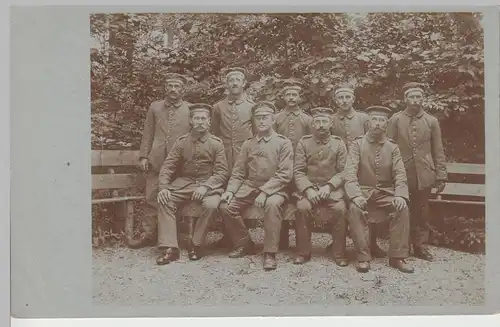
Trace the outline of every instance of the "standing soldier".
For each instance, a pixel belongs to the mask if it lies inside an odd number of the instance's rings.
[[[230,175],[237,157],[244,141],[253,135],[251,120],[251,108],[255,103],[245,95],[244,89],[247,83],[247,71],[243,68],[235,67],[227,70],[225,78],[226,88],[228,93],[227,97],[216,103],[213,107],[211,123],[212,127],[212,133],[223,141]],[[225,247],[230,245],[230,239],[227,235],[226,231],[222,231],[224,235],[222,239],[215,243],[215,247]]]
[[[220,209],[227,229],[235,247],[228,257],[235,258],[241,257],[252,252],[254,244],[241,216],[242,212],[249,206],[254,205],[264,210],[264,258],[263,269],[268,270],[276,269],[277,265],[275,254],[278,250],[284,202],[289,198],[285,189],[293,178],[293,147],[291,141],[273,130],[274,118],[276,109],[272,103],[264,101],[252,106],[253,122],[257,132],[254,136],[247,139],[243,144],[235,165],[226,190],[221,199],[222,203]]]
[[[201,216],[196,223],[191,243],[188,247],[188,255],[190,260],[198,260],[201,256],[201,249],[212,220],[220,203],[220,195],[228,178],[227,162],[225,156],[224,146],[219,138],[209,133],[209,128],[211,113],[211,106],[204,104],[191,104],[189,108],[192,129],[190,133],[182,136],[175,142],[162,167],[159,178],[159,189],[158,200],[160,204],[158,230],[158,246],[165,251],[157,260],[157,264],[162,265],[167,264],[178,259],[179,255],[176,222],[176,211],[190,201],[201,201],[203,210]]]
[[[312,133],[312,120],[311,116],[302,111],[299,105],[301,98],[301,93],[303,88],[303,84],[300,80],[290,79],[285,81],[282,93],[283,93],[283,98],[286,104],[286,107],[276,115],[274,129],[277,133],[287,137],[291,140],[294,149],[302,136],[308,135]]]
[[[329,212],[328,218],[333,220],[332,233],[334,242],[332,255],[337,265],[344,267],[348,265],[345,249],[346,245],[346,205],[344,201],[343,179],[342,174],[346,162],[347,152],[345,144],[340,137],[331,135],[330,130],[333,110],[329,108],[314,108],[312,112],[314,127],[313,134],[302,137],[295,150],[294,179],[298,193],[297,212],[295,224],[296,228],[298,254],[294,260],[294,264],[303,264],[311,259],[311,231],[312,219],[317,216],[317,208],[326,207]]]
[[[334,100],[338,108],[337,112],[333,116],[332,128],[331,130],[332,134],[341,137],[344,141],[348,149],[355,139],[366,134],[370,127],[369,116],[364,112],[358,111],[354,109],[355,95],[354,89],[346,83],[336,88],[334,92]],[[376,227],[374,224],[370,228],[370,244],[371,252],[374,257],[385,257],[386,253],[377,245]],[[328,253],[331,251],[331,243],[327,248]]]
[[[438,194],[444,190],[447,177],[445,158],[439,121],[433,116],[425,112],[422,106],[424,92],[421,84],[412,82],[403,86],[406,108],[391,117],[388,128],[388,136],[396,141],[400,149],[406,169],[410,194],[411,239],[415,256],[432,262],[433,257],[427,246],[429,235],[429,211],[428,202],[432,187],[436,187]]]
[[[370,116],[370,130],[363,136],[359,137],[351,144],[344,174],[345,190],[348,198],[351,202],[349,208],[348,222],[350,226],[357,255],[356,269],[360,272],[367,272],[370,268],[369,263],[371,259],[366,215],[378,214],[383,213],[386,218],[390,216],[389,241],[389,265],[403,272],[411,273],[414,269],[404,261],[409,255],[409,213],[407,205],[409,198],[406,174],[402,158],[397,144],[386,136],[387,123],[391,110],[385,107],[373,106],[366,109]]]
[[[152,103],[147,113],[140,149],[139,167],[147,173],[146,186],[145,192],[146,202],[143,210],[144,214],[141,221],[142,227],[144,231],[141,235],[139,239],[129,245],[133,248],[139,248],[145,246],[157,244],[154,235],[157,230],[157,224],[158,204],[157,200],[159,171],[167,155],[177,138],[189,132],[190,128],[189,119],[189,103],[183,100],[184,91],[187,79],[183,76],[179,74],[168,74],[165,81],[166,98]]]

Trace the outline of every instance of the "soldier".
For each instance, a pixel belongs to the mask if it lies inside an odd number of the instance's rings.
[[[345,190],[350,202],[348,221],[353,236],[353,240],[357,253],[356,269],[360,272],[367,272],[370,268],[369,263],[371,259],[366,218],[367,214],[383,213],[385,217],[390,217],[389,237],[390,241],[388,256],[389,256],[389,265],[403,272],[411,273],[414,269],[404,261],[409,255],[409,213],[407,205],[409,200],[407,180],[404,166],[398,146],[393,140],[387,138],[386,133],[388,118],[391,113],[390,109],[380,106],[373,106],[366,109],[370,116],[370,129],[366,135],[359,137],[351,144],[344,174]]]
[[[220,209],[227,229],[236,248],[228,256],[232,258],[241,257],[252,252],[254,244],[240,214],[249,206],[254,205],[264,210],[264,258],[263,269],[268,270],[276,269],[277,264],[275,255],[278,249],[284,203],[289,198],[285,189],[292,179],[293,175],[293,147],[291,141],[282,135],[276,133],[273,129],[275,108],[272,103],[265,101],[252,106],[253,123],[257,131],[255,136],[249,138],[243,143],[240,154],[237,159],[225,193],[222,196]]]
[[[236,159],[244,141],[253,135],[251,120],[251,108],[255,103],[245,95],[244,89],[247,83],[247,71],[243,68],[235,67],[226,70],[225,82],[228,93],[227,97],[216,103],[213,108],[211,123],[212,133],[222,139],[225,149],[229,172],[231,174]],[[227,235],[227,231],[223,231],[224,237],[213,245],[216,247],[225,247],[230,245],[230,239]]]
[[[334,90],[334,99],[338,109],[333,118],[332,127],[331,131],[333,135],[340,136],[346,144],[348,150],[352,143],[357,137],[365,135],[370,127],[370,123],[369,116],[364,112],[355,110],[353,106],[355,99],[354,89],[346,83],[341,85]],[[386,256],[386,253],[377,244],[376,226],[371,224],[370,231],[370,244],[371,254],[375,257],[381,258]],[[327,246],[327,251],[330,252],[332,244]]]
[[[311,116],[302,111],[299,106],[303,84],[300,80],[290,79],[285,81],[282,92],[286,107],[276,115],[275,120],[274,129],[277,133],[285,136],[291,140],[294,149],[302,136],[312,134],[312,120]]]
[[[432,262],[433,257],[428,248],[427,244],[429,236],[429,211],[428,202],[432,187],[437,188],[438,194],[444,190],[447,177],[445,158],[439,121],[433,116],[425,112],[422,106],[424,91],[420,84],[412,82],[404,85],[403,89],[406,104],[406,108],[391,117],[388,127],[388,136],[396,141],[400,149],[406,169],[410,194],[410,205],[411,239],[415,256]]]
[[[220,196],[223,191],[223,187],[228,178],[228,170],[223,143],[219,138],[209,133],[209,128],[211,113],[211,106],[206,104],[193,104],[189,106],[192,129],[190,133],[182,136],[175,142],[160,171],[158,202],[160,203],[159,218],[158,246],[165,251],[157,260],[157,265],[165,265],[179,258],[176,222],[176,211],[189,201],[201,201],[203,211],[195,226],[191,244],[188,247],[188,255],[190,260],[198,260],[201,256],[201,249],[212,220],[220,202]]]
[[[143,208],[144,214],[141,221],[141,224],[144,231],[139,238],[129,245],[133,248],[137,248],[156,244],[156,239],[153,237],[157,230],[157,224],[158,204],[157,200],[159,171],[167,155],[177,138],[189,132],[190,128],[189,119],[189,103],[183,100],[184,90],[187,81],[185,77],[179,74],[167,74],[165,82],[165,88],[167,95],[165,99],[153,102],[148,110],[145,122],[140,150],[139,167],[147,173],[145,194],[146,198],[146,202]]]
[[[348,265],[345,249],[346,245],[346,204],[344,200],[343,180],[342,173],[346,162],[347,152],[345,144],[340,137],[331,135],[330,130],[333,112],[331,108],[314,108],[312,112],[314,128],[313,134],[302,137],[296,148],[294,167],[294,179],[298,192],[297,211],[295,224],[297,239],[298,254],[294,260],[294,264],[303,264],[311,259],[311,225],[313,217],[318,217],[316,208],[327,207],[329,212],[328,218],[333,220],[332,232],[333,240],[333,257],[337,265],[344,267]]]

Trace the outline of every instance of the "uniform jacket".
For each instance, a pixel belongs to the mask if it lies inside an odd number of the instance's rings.
[[[440,127],[437,118],[423,111],[413,117],[409,115],[406,111],[401,111],[395,114],[390,118],[386,135],[397,142],[406,168],[409,186],[411,190],[419,190],[430,187],[434,184],[436,180],[447,180],[447,171]]]
[[[396,196],[404,197],[409,202],[409,193],[405,169],[399,148],[393,140],[386,138],[380,141],[374,140],[368,133],[365,136],[359,137],[353,142],[349,152],[344,174],[345,190],[349,200],[361,195],[369,199],[376,189],[377,190]]]
[[[244,96],[238,100],[230,100],[226,98],[216,103],[213,107],[211,123],[212,127],[212,134],[213,134],[221,139],[225,147],[229,170],[231,170],[240,151],[244,141],[253,135],[252,122],[252,117],[251,108],[256,103]]]
[[[256,135],[248,139],[243,143],[240,154],[237,159],[230,179],[226,190],[234,193],[236,198],[243,198],[255,191],[262,191],[269,195],[277,193],[287,198],[285,188],[291,181],[293,177],[293,149],[291,141],[282,135],[278,134],[273,130],[270,135],[260,138]]]
[[[346,144],[347,148],[349,148],[350,144],[358,137],[366,134],[370,128],[369,117],[366,113],[359,111],[354,110],[346,116],[341,115],[337,112],[333,115],[331,132],[333,136],[334,135],[341,137]]]
[[[217,137],[209,133],[200,138],[190,133],[180,137],[175,143],[162,166],[159,178],[159,189],[179,190],[188,187],[206,186],[212,194],[216,191],[220,193],[223,189],[228,178],[228,170],[224,147],[221,140]]]
[[[291,111],[285,109],[276,114],[275,119],[274,129],[277,133],[282,135],[290,139],[294,148],[295,149],[301,137],[307,135],[311,134],[313,129],[312,124],[313,120],[312,117],[301,110]]]
[[[337,200],[342,199],[344,195],[343,187],[343,178],[342,173],[345,167],[347,156],[347,150],[345,145],[340,137],[332,135],[325,140],[322,140],[312,135],[308,135],[301,138],[296,147],[294,165],[294,181],[300,196],[304,196],[304,192],[308,187],[313,187],[317,190],[328,183],[332,186],[332,190],[331,194]]]
[[[189,103],[185,101],[181,101],[178,105],[171,104],[166,100],[160,100],[152,103],[147,113],[145,121],[139,157],[148,159],[154,172],[159,172],[162,164],[177,138],[189,132],[191,128],[189,121]]]

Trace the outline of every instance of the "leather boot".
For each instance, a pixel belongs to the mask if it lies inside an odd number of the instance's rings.
[[[413,273],[414,271],[413,267],[412,267],[403,259],[390,258],[389,261],[389,266],[390,266],[404,273]]]
[[[238,247],[237,248],[230,252],[228,256],[231,258],[239,258],[249,254],[253,254],[254,248],[254,243],[251,241],[249,241],[246,245]]]
[[[189,248],[188,252],[188,256],[189,260],[195,261],[201,259],[202,255],[201,247],[197,246],[196,247],[193,243]]]
[[[264,253],[264,259],[263,266],[264,270],[275,270],[277,267],[277,263],[275,255],[275,253]]]
[[[179,259],[180,255],[179,254],[179,250],[176,248],[167,248],[162,256],[158,257],[156,261],[157,265],[165,265],[170,263]]]
[[[293,264],[300,265],[305,263],[311,260],[311,254],[300,254],[296,256],[293,262]]]
[[[433,257],[428,248],[418,246],[420,247],[414,247],[414,253],[415,257],[428,261],[433,261],[434,258]]]
[[[358,261],[356,264],[356,269],[358,272],[365,273],[369,271],[370,269],[370,263],[366,261]]]

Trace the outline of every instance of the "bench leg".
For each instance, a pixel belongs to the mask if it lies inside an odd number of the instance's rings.
[[[122,204],[124,205],[125,221],[125,232],[126,242],[129,247],[133,240],[134,222],[134,205],[133,201],[126,201]]]
[[[280,241],[279,248],[282,249],[288,249],[289,247],[289,230],[290,226],[288,221],[284,220],[283,220],[281,224]]]

